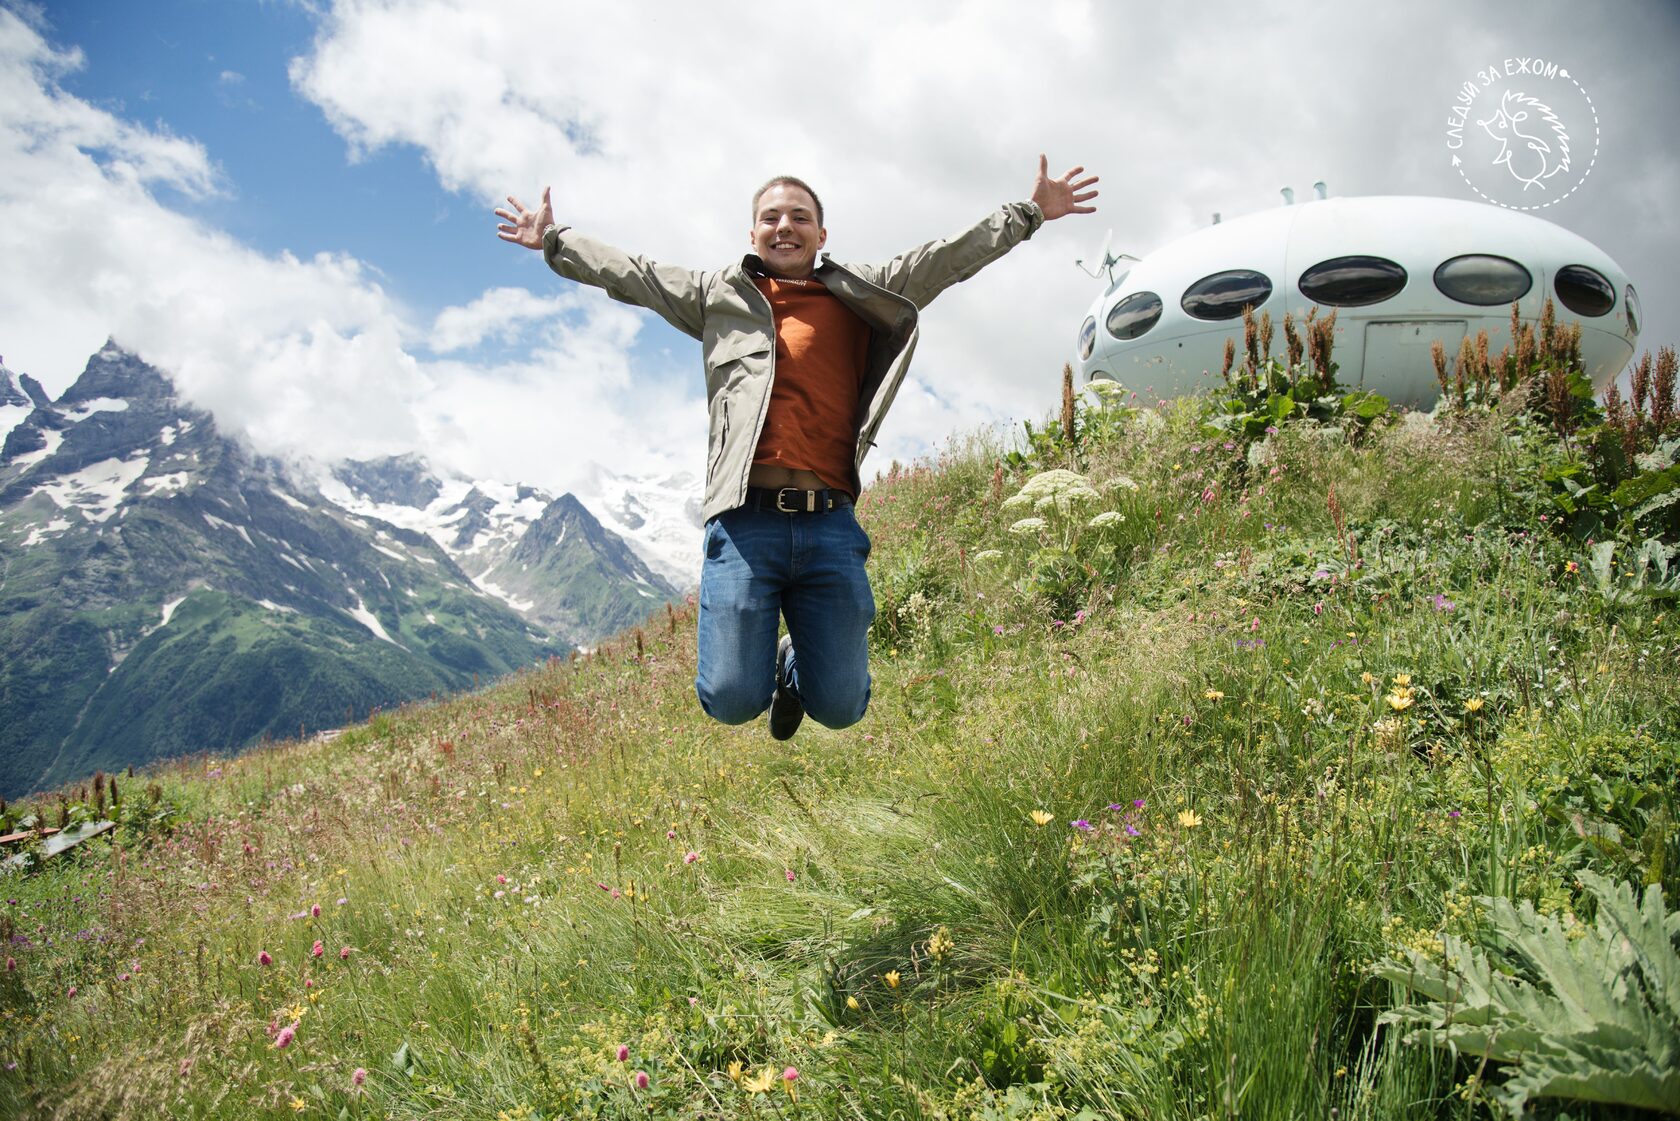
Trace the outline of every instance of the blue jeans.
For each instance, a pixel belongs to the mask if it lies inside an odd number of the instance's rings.
[[[825,513],[791,514],[741,507],[714,517],[705,526],[704,557],[699,597],[697,694],[705,713],[726,724],[742,724],[765,712],[774,694],[779,615],[785,617],[794,648],[789,678],[808,716],[829,728],[843,728],[862,719],[871,693],[866,640],[876,609],[864,567],[872,546],[849,505]]]

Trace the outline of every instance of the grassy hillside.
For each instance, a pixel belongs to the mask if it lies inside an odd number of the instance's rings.
[[[866,721],[841,733],[808,726],[790,743],[706,722],[693,698],[693,617],[678,611],[576,660],[510,678],[469,698],[382,714],[331,742],[290,744],[118,780],[120,830],[0,886],[12,959],[0,977],[0,1111],[22,1117],[319,1117],[1470,1118],[1531,1100],[1536,1116],[1625,1117],[1667,1103],[1680,1063],[1680,921],[1667,913],[1680,891],[1680,674],[1672,525],[1673,419],[1617,402],[1602,410],[1568,384],[1549,393],[1545,349],[1533,371],[1468,373],[1439,417],[1392,418],[1370,399],[1328,393],[1330,375],[1247,361],[1212,398],[1145,412],[1114,396],[1080,407],[1012,449],[978,437],[875,483],[858,506],[875,543],[874,698]],[[1626,926],[1599,942],[1630,889],[1652,893],[1657,935]],[[1523,1006],[1506,982],[1467,983],[1482,960],[1524,979]],[[104,782],[70,794],[72,818],[106,808]],[[1454,1016],[1430,1018],[1435,976]],[[1564,1014],[1544,1004],[1560,988],[1576,996]]]

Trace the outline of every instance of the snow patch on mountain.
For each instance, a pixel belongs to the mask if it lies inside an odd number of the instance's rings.
[[[504,590],[494,583],[487,580],[481,576],[474,581],[480,588],[506,603],[516,611],[523,613],[528,612],[535,606],[535,600],[524,600],[519,597]]]
[[[391,644],[401,647],[403,646],[388,634],[376,616],[366,608],[364,602],[359,595],[356,599],[356,606],[352,609],[347,609],[348,613],[378,638]]]
[[[44,525],[34,528],[22,543],[23,547],[27,548],[38,544],[71,528],[73,523],[65,519],[55,518]]]
[[[37,450],[19,455],[9,465],[15,469],[25,469],[41,462],[55,453],[64,440],[64,432],[51,428],[42,430],[41,434],[45,441],[45,445]]]
[[[128,460],[108,459],[91,464],[76,472],[36,487],[30,494],[44,494],[62,509],[76,509],[90,521],[102,524],[116,513],[128,488],[144,474],[150,460],[143,454],[137,458]]]
[[[82,402],[64,414],[67,419],[74,422],[84,420],[98,412],[121,412],[129,409],[129,403],[126,399],[111,397],[99,397]]]
[[[283,503],[299,511],[309,511],[311,507],[282,490],[274,487],[271,491],[275,496],[281,499]]]
[[[202,513],[204,520],[214,528],[226,529],[235,531],[245,540],[246,544],[254,548],[256,548],[246,528],[242,525],[229,522],[208,513]]]
[[[141,479],[141,485],[146,488],[151,497],[161,497],[180,492],[186,489],[192,477],[188,472],[176,472],[168,474]]]
[[[184,595],[167,602],[162,605],[162,616],[159,626],[167,626],[175,610],[188,598]]]

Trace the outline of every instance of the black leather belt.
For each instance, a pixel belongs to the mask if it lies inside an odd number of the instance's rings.
[[[833,509],[851,505],[853,499],[845,492],[831,489],[809,490],[794,488],[774,488],[748,487],[745,506],[753,509],[791,514],[826,513]]]

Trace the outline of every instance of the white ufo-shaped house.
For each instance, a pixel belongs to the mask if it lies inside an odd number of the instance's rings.
[[[1172,397],[1205,389],[1218,381],[1226,338],[1242,343],[1242,309],[1269,312],[1277,330],[1272,353],[1283,356],[1281,320],[1290,311],[1299,323],[1311,307],[1338,312],[1333,357],[1344,385],[1379,392],[1397,404],[1428,408],[1439,394],[1430,347],[1438,339],[1455,358],[1462,339],[1486,328],[1494,354],[1509,343],[1512,302],[1524,320],[1536,323],[1549,296],[1559,323],[1580,322],[1582,359],[1595,388],[1601,389],[1629,363],[1641,325],[1638,298],[1627,276],[1610,256],[1585,239],[1539,217],[1493,205],[1434,197],[1384,196],[1315,199],[1213,224],[1131,263],[1103,254],[1108,282],[1080,327],[1077,350],[1084,379],[1113,378],[1144,397]]]

